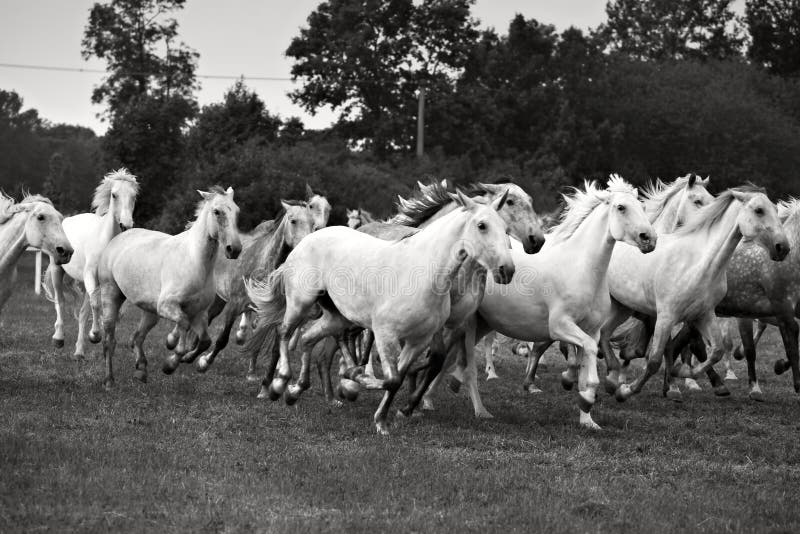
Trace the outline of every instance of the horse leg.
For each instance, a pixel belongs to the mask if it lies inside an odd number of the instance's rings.
[[[318,355],[316,360],[322,386],[324,396],[327,402],[335,407],[340,407],[343,405],[341,401],[335,398],[331,377],[331,369],[337,348],[335,337],[329,336],[316,346],[319,348]]]
[[[465,364],[463,369],[464,383],[466,384],[468,394],[472,402],[475,415],[478,418],[493,418],[493,415],[484,407],[479,391],[477,377],[478,374],[475,353],[476,337],[476,321],[473,315],[464,324],[462,329],[464,333],[459,333],[457,340],[462,340],[455,345],[461,350],[457,354],[462,354],[465,360]]]
[[[83,281],[86,292],[90,300],[92,319],[92,325],[89,334],[89,339],[91,343],[96,343],[100,342],[100,319],[102,316],[102,299],[100,289],[96,277],[96,270],[93,268],[87,268],[84,272],[84,276]]]
[[[241,314],[241,316],[238,327],[235,333],[235,342],[237,345],[241,345],[246,341],[247,334],[250,329],[251,324],[250,315],[248,311],[246,311]]]
[[[106,376],[104,380],[104,387],[108,390],[114,385],[113,370],[113,359],[116,346],[115,329],[119,314],[119,309],[124,301],[125,297],[114,282],[109,282],[104,285],[101,305],[104,334],[103,339],[103,349],[106,365]]]
[[[658,372],[661,366],[664,350],[673,326],[675,322],[672,317],[663,314],[657,318],[653,335],[647,354],[647,362],[643,374],[630,384],[621,384],[615,394],[615,398],[620,402],[624,401],[634,394],[638,394],[649,379],[651,377]]]
[[[532,348],[528,355],[528,360],[526,366],[526,370],[523,385],[524,390],[532,394],[542,392],[534,383],[541,357],[553,342],[551,339],[550,341],[538,342],[534,343]]]
[[[800,330],[797,323],[791,315],[779,323],[779,327],[785,350],[792,372],[794,389],[796,394],[800,394],[800,359],[798,353],[798,330]]]
[[[667,341],[664,351],[665,366],[664,366],[662,394],[668,399],[675,402],[682,402],[682,394],[674,378],[676,377],[691,378],[690,375],[691,368],[674,357],[676,353],[682,354],[687,346],[690,336],[690,331],[688,325],[684,324],[678,334]]]
[[[223,306],[222,320],[224,321],[222,329],[213,344],[212,349],[208,354],[201,356],[197,362],[196,367],[197,371],[202,373],[207,371],[214,361],[217,356],[228,344],[232,328],[238,314],[231,309],[227,309]],[[190,363],[200,351],[194,350],[195,356],[190,359],[188,356],[184,360]],[[213,310],[209,309],[209,317]]]
[[[375,376],[375,359],[373,355],[374,333],[368,329],[364,331],[362,353],[366,355],[367,359],[365,367],[365,374],[374,378]]]
[[[147,360],[143,348],[143,344],[146,337],[150,330],[158,323],[159,319],[158,315],[149,312],[143,311],[138,325],[131,339],[131,348],[133,349],[135,357],[135,366],[134,377],[142,382],[147,382]]]
[[[604,387],[609,394],[614,394],[618,389],[621,383],[620,378],[621,363],[611,345],[611,337],[616,329],[625,322],[632,313],[612,298],[612,303],[609,318],[601,329],[600,346],[606,362],[606,375],[604,383]]]
[[[424,378],[418,387],[414,388],[405,407],[398,411],[398,415],[409,417],[419,404],[431,383],[441,371],[447,353],[444,343],[442,332],[435,334],[431,342],[430,349],[429,364],[424,374]]]
[[[499,342],[498,338],[495,332],[491,332],[484,337],[485,372],[487,376],[486,380],[499,379],[494,365],[494,357],[496,353]]]
[[[47,271],[50,277],[54,290],[54,305],[56,313],[56,320],[54,324],[54,333],[52,337],[54,346],[60,348],[64,346],[63,315],[64,300],[63,287],[63,278],[65,273],[62,268],[51,261]]]
[[[750,399],[759,402],[764,402],[764,396],[757,379],[756,364],[756,347],[753,338],[753,324],[751,320],[738,320],[738,325],[742,346],[742,350],[747,363],[749,393],[748,395]]]
[[[82,296],[82,301],[77,320],[78,326],[74,357],[77,359],[82,359],[86,353],[86,327],[90,312],[90,303],[88,295],[84,293]]]
[[[713,311],[712,311],[692,323],[705,342],[711,347],[711,353],[709,358],[705,361],[693,367],[691,372],[693,379],[704,373],[722,358],[723,354],[720,328]]]
[[[157,312],[159,316],[174,322],[175,326],[167,337],[167,348],[171,345],[175,352],[170,356],[166,358],[162,366],[162,370],[165,374],[169,374],[173,373],[180,363],[180,358],[186,351],[186,338],[191,325],[190,319],[184,311],[179,303],[173,300],[164,300],[157,303]]]
[[[430,345],[430,340],[417,344],[407,343],[399,350],[399,343],[395,341],[388,342],[376,331],[376,340],[382,359],[382,367],[384,378],[383,387],[386,391],[373,418],[377,432],[382,435],[388,435],[388,413],[395,396],[401,385],[411,363],[420,354]]]

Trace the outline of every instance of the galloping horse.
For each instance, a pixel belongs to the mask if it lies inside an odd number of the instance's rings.
[[[249,281],[247,291],[259,311],[259,330],[278,326],[280,356],[277,375],[270,386],[272,397],[276,398],[286,391],[288,400],[296,398],[301,390],[309,387],[307,351],[319,340],[337,334],[354,325],[373,330],[382,361],[384,380],[358,375],[352,377],[367,388],[387,390],[374,418],[377,432],[388,435],[387,414],[394,397],[410,367],[448,320],[451,308],[450,287],[464,261],[470,257],[490,273],[498,283],[507,283],[513,278],[514,266],[510,258],[505,224],[493,206],[482,205],[458,193],[458,207],[420,231],[399,241],[389,242],[343,227],[326,228],[308,236],[289,255],[285,263],[272,274],[267,282]],[[287,391],[286,385],[291,375],[289,360],[290,339],[303,350],[304,358],[299,380]],[[298,339],[292,337],[316,304],[323,314],[300,334]]]
[[[648,379],[660,368],[666,344],[675,325],[686,322],[693,326],[712,347],[710,359],[690,369],[672,369],[671,352],[666,352],[667,366],[671,375],[698,377],[722,357],[718,326],[715,322],[714,308],[724,297],[727,289],[726,268],[738,244],[743,238],[754,241],[767,250],[773,260],[781,260],[789,253],[789,244],[778,220],[775,207],[761,190],[751,187],[726,190],[673,234],[664,235],[655,254],[641,256],[628,247],[621,247],[612,255],[608,277],[613,304],[609,318],[602,330],[602,345],[609,372],[606,380],[616,387],[616,399],[622,402],[640,391]],[[620,364],[609,342],[614,330],[635,312],[656,318],[653,337],[647,352],[647,363],[644,373],[630,385],[618,384]],[[669,391],[677,389],[670,380]]]
[[[133,229],[120,234],[109,243],[102,253],[98,265],[98,278],[100,282],[103,308],[103,348],[107,369],[104,385],[108,388],[113,385],[112,362],[116,345],[115,332],[119,309],[126,298],[144,312],[133,336],[132,344],[136,357],[136,377],[145,381],[147,363],[142,346],[146,335],[162,317],[176,323],[179,337],[173,331],[167,337],[167,348],[176,352],[164,362],[164,373],[172,373],[179,365],[180,357],[188,351],[187,340],[190,328],[197,336],[199,353],[209,347],[211,342],[207,330],[207,310],[215,297],[214,264],[220,247],[228,258],[237,258],[242,248],[237,227],[239,209],[233,200],[233,190],[216,187],[209,192],[199,192],[203,199],[197,207],[195,219],[187,230],[175,236],[144,229]]]
[[[49,278],[53,287],[53,299],[56,311],[53,340],[55,346],[62,347],[64,343],[63,318],[64,294],[64,274],[68,274],[74,281],[73,287],[81,304],[78,322],[78,331],[74,356],[81,359],[85,352],[85,328],[90,308],[92,315],[92,326],[89,339],[95,343],[100,341],[100,320],[101,316],[99,288],[97,278],[97,265],[100,255],[107,244],[119,233],[133,226],[133,212],[139,187],[136,177],[129,173],[125,167],[105,175],[96,189],[92,202],[92,213],[84,213],[65,218],[63,224],[64,230],[75,250],[75,254],[69,262],[60,266],[52,262],[48,268]]]
[[[353,210],[347,210],[346,214],[348,219],[347,225],[349,228],[356,229],[367,224],[377,222],[377,219],[368,211],[362,208],[358,208]]]
[[[594,183],[587,183],[584,190],[565,197],[567,207],[560,223],[548,239],[548,245],[536,255],[511,254],[519,272],[508,288],[500,288],[489,281],[468,341],[475,342],[492,329],[515,339],[544,342],[562,341],[578,347],[577,357],[570,358],[568,370],[561,375],[565,387],[572,388],[580,366],[578,401],[581,425],[595,429],[600,428],[593,420],[590,412],[596,398],[596,390],[599,384],[596,359],[601,328],[611,308],[607,276],[609,262],[618,242],[628,243],[635,254],[652,252],[656,247],[657,236],[645,214],[636,189],[616,175],[612,175],[605,190],[598,189]],[[467,368],[475,367],[474,357],[467,360]],[[547,347],[537,343],[536,348]]]
[[[250,304],[243,279],[256,273],[263,278],[270,273],[285,260],[289,253],[302,239],[313,231],[314,223],[311,212],[305,202],[280,201],[285,213],[276,222],[272,221],[260,224],[251,234],[242,234],[242,252],[237,261],[231,261],[218,254],[214,269],[214,276],[216,288],[216,297],[209,311],[209,323],[222,312],[223,316],[223,328],[209,353],[200,357],[197,363],[198,371],[205,372],[228,343],[230,332],[237,316],[246,311]],[[253,351],[248,372],[248,381],[260,380],[255,374],[257,351]],[[192,361],[198,352],[194,351],[194,355],[187,354],[183,361]]]
[[[28,195],[18,204],[11,198],[0,193],[0,311],[11,294],[15,286],[17,263],[28,246],[38,248],[50,256],[53,263],[62,264],[69,262],[73,253],[73,248],[62,227],[63,216],[53,206],[50,200],[40,195]]]

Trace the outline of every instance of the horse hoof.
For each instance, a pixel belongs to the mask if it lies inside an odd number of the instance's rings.
[[[141,369],[136,369],[133,374],[134,378],[143,383],[147,383],[147,373],[146,371]]]
[[[499,376],[494,372],[489,372],[486,379],[488,381],[490,380],[499,379]]]
[[[686,380],[685,378],[685,387],[686,385],[688,391],[702,391],[702,389],[700,385],[695,380],[691,378],[687,378]]]
[[[574,385],[574,380],[568,375],[566,371],[561,373],[561,383],[562,387],[566,390],[572,390],[572,389]]]
[[[411,417],[414,418],[421,418],[424,416],[423,412],[419,410],[416,410],[412,412]]]
[[[343,408],[344,404],[342,401],[335,399],[331,400],[329,404],[332,408],[339,409]]]
[[[261,378],[253,373],[248,373],[246,376],[246,381],[252,383],[261,381]]]
[[[462,383],[454,377],[450,376],[446,378],[447,382],[447,385],[452,393],[459,393]]]
[[[687,378],[692,378],[692,370],[690,366],[684,363],[680,364],[680,365],[673,367],[671,374],[675,377],[686,379]]]
[[[380,422],[376,423],[376,433],[382,436],[388,436],[390,435],[387,424],[383,422]]]
[[[104,380],[103,385],[105,390],[108,391],[112,390],[114,385],[114,381],[113,378],[108,378]]]
[[[725,385],[722,385],[718,386],[713,388],[713,389],[715,396],[722,397],[727,397],[731,395],[730,391],[728,389]]]
[[[284,400],[287,406],[291,406],[295,404],[300,397],[301,389],[296,385],[290,385],[286,390],[284,396]]]
[[[53,345],[57,348],[61,348],[64,346],[65,342],[63,338],[61,339],[59,339],[53,338]]]
[[[492,419],[495,417],[489,412],[484,410],[480,412],[476,412],[475,416],[479,419]]]
[[[283,390],[277,392],[273,382],[267,389],[266,397],[267,397],[273,402],[277,401],[283,394]],[[259,395],[259,398],[264,398],[263,394],[264,388],[262,385],[262,391]]]
[[[591,410],[595,400],[594,395],[590,394],[587,392],[582,391],[578,393],[578,406],[581,411],[587,413]]]
[[[246,340],[246,334],[243,332],[237,331],[234,339],[236,344],[239,345],[243,345]]]
[[[164,362],[162,366],[162,370],[164,374],[170,375],[176,370],[180,363],[180,357],[174,354],[167,358]]]
[[[431,400],[423,398],[422,406],[422,410],[432,411],[436,410],[434,404]]]
[[[173,350],[177,345],[179,338],[179,336],[174,334],[171,332],[167,335],[165,344],[167,349],[169,350]]]
[[[669,389],[666,393],[666,398],[671,401],[676,402],[683,402],[683,398],[681,393],[679,390],[675,389]]]
[[[734,372],[730,369],[728,369],[724,378],[724,380],[738,380],[738,378]]]
[[[91,331],[90,332],[88,336],[90,342],[94,344],[95,344],[99,343],[102,339],[100,333],[96,333]]]
[[[535,385],[531,384],[525,387],[525,389],[527,393],[531,394],[535,394],[542,393],[542,390]]]
[[[342,378],[337,387],[337,395],[343,399],[352,402],[358,399],[361,385],[357,382],[346,378]]]
[[[208,358],[204,357],[200,357],[197,362],[196,367],[197,371],[201,373],[205,373],[209,368],[209,362]]]
[[[733,358],[738,361],[744,360],[745,356],[741,346],[737,346],[733,353]]]
[[[275,400],[281,396],[282,396],[286,389],[287,385],[287,380],[282,378],[278,377],[271,382],[270,387],[271,393],[278,395],[272,400]],[[272,394],[270,396],[272,399]]]
[[[764,394],[760,391],[751,391],[749,394],[749,398],[754,401],[759,402],[764,402],[765,400]]]
[[[257,398],[261,399],[270,398],[270,391],[268,387],[263,385],[262,385],[257,396]],[[276,399],[270,399],[273,400],[277,400],[277,396]]]
[[[631,388],[627,384],[623,384],[615,391],[615,399],[619,402],[624,402],[631,396],[632,392]]]
[[[782,360],[777,360],[774,365],[774,370],[775,374],[780,375],[784,373],[789,367],[788,361]]]

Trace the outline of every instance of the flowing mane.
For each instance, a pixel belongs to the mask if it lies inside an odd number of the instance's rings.
[[[53,206],[52,201],[48,198],[38,194],[30,194],[26,193],[23,199],[18,203],[11,197],[0,191],[0,224],[4,224],[15,214],[22,210],[25,204],[31,204],[41,202]]]
[[[112,171],[105,175],[98,186],[95,190],[91,205],[93,210],[98,216],[102,216],[106,214],[108,210],[114,181],[119,180],[130,183],[135,195],[138,195],[139,187],[136,176],[132,175],[125,167]]]
[[[707,231],[720,221],[729,207],[736,199],[733,192],[750,193],[766,193],[763,188],[753,185],[746,185],[726,190],[722,193],[709,204],[699,209],[697,215],[692,221],[676,230],[675,234],[679,235],[702,231]]]
[[[777,210],[779,219],[782,224],[785,224],[790,217],[800,214],[800,199],[791,196],[788,200],[780,200],[777,205]]]
[[[198,219],[208,201],[206,199],[202,199],[197,203],[193,219],[185,225],[185,230],[190,229]],[[209,188],[208,192],[213,193],[217,195],[225,195],[226,193],[225,189],[218,185],[214,185]]]
[[[444,184],[437,182],[433,182],[407,199],[398,196],[398,214],[388,221],[393,224],[399,224],[407,226],[419,226],[429,219],[441,209],[445,206],[454,201]]]
[[[691,175],[687,174],[686,176],[680,177],[668,184],[664,182],[659,178],[654,183],[652,182],[645,185],[643,194],[645,211],[651,223],[653,222],[663,213],[669,202],[683,190],[688,182]]]
[[[605,202],[609,197],[611,192],[626,192],[638,197],[638,190],[616,174],[611,174],[605,190],[598,188],[596,181],[584,181],[584,191],[574,187],[572,195],[567,194],[563,195],[564,206],[559,223],[552,230],[550,239],[552,243],[562,242],[570,238],[597,206]]]

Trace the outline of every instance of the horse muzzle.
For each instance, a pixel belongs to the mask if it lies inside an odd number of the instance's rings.
[[[545,238],[543,234],[530,234],[527,239],[523,245],[524,252],[528,254],[532,254],[536,253],[541,250],[545,242]]]
[[[783,261],[788,255],[790,251],[790,244],[786,241],[776,242],[771,253],[771,259],[774,261]]]
[[[493,276],[494,281],[499,284],[506,284],[510,283],[514,275],[515,270],[515,266],[511,263],[509,264],[500,266],[494,271]]]
[[[225,254],[228,259],[236,259],[239,257],[242,248],[241,245],[227,245],[225,248]]]
[[[55,250],[54,258],[57,265],[61,265],[69,263],[74,251],[71,247],[67,247],[57,246]]]
[[[652,232],[641,232],[637,237],[637,241],[638,247],[642,253],[647,253],[651,252],[656,249],[657,238],[656,234]]]

